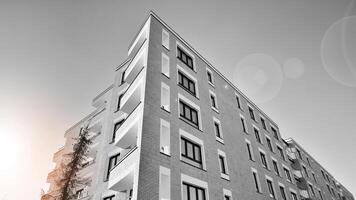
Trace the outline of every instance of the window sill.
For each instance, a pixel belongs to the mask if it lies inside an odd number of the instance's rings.
[[[224,144],[224,140],[221,138],[216,136],[216,141],[217,141],[222,144]]]
[[[197,93],[195,94],[190,91],[178,83],[177,85],[185,91],[197,99],[200,100],[198,96],[197,97]]]
[[[185,161],[181,158],[180,161],[186,164],[201,170],[206,172],[206,171],[203,167],[199,167]]]
[[[166,73],[161,72],[162,75],[167,78],[170,79],[170,78],[169,74],[164,74]]]
[[[214,88],[215,88],[215,84],[212,83],[208,81],[209,85],[213,87]]]
[[[179,117],[179,119],[193,127],[201,132],[203,132],[198,126],[187,120],[181,117]]]
[[[166,46],[162,44],[162,45],[164,48],[165,49],[168,51],[170,51],[169,47],[166,47]]]
[[[229,175],[221,173],[221,178],[225,180],[230,181]]]
[[[161,109],[166,112],[170,114],[171,112],[163,107],[162,105],[161,108]]]
[[[214,111],[219,114],[219,110],[217,108],[213,107],[211,107],[213,111]]]
[[[172,156],[169,154],[167,154],[165,153],[161,151],[159,152],[165,156],[170,157]]]

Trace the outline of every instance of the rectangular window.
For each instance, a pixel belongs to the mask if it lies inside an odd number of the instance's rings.
[[[121,94],[118,96],[117,107],[117,111],[120,110],[121,106],[121,102],[122,98],[124,95],[125,94]]]
[[[252,120],[253,118],[254,122],[255,120],[254,110],[250,107],[248,107],[249,113]]]
[[[218,156],[220,169],[221,175],[221,177],[229,180],[228,171],[227,161],[225,152],[222,151],[218,149]]]
[[[307,170],[305,166],[304,165],[302,166],[305,176],[308,177],[309,177],[308,171]]]
[[[255,186],[256,192],[261,193],[260,185],[257,170],[256,172],[253,168],[252,173]]]
[[[214,128],[216,137],[220,139],[223,139],[222,135],[221,130],[220,122],[215,119],[214,120]]]
[[[306,157],[307,162],[310,167],[311,165],[311,164],[308,157]]]
[[[292,200],[298,200],[297,195],[295,192],[291,192]]]
[[[275,198],[275,194],[274,190],[273,183],[271,180],[267,179],[266,178],[266,182],[268,187],[269,194],[271,198]]]
[[[205,189],[201,187],[196,186],[185,182],[183,182],[183,200],[206,200],[205,191]]]
[[[284,152],[283,151],[282,147],[278,146],[277,147],[278,151],[282,159],[285,160]]]
[[[318,192],[321,200],[323,200],[323,196],[321,191],[319,190]],[[340,197],[340,199],[341,199],[341,198]]]
[[[207,69],[207,77],[208,81],[210,84],[214,84],[213,81],[213,76],[211,71]]]
[[[258,142],[262,144],[262,143],[259,131],[256,127],[254,127],[254,131],[257,142]]]
[[[303,160],[303,158],[300,150],[296,148],[298,155],[301,160]]]
[[[202,154],[201,147],[199,144],[195,143],[184,137],[181,137],[181,154],[182,158],[185,158],[184,161],[188,162],[188,163],[201,168],[202,166]]]
[[[240,116],[241,123],[243,132],[247,133],[246,125],[244,117]]]
[[[275,173],[276,173],[276,175],[280,176],[279,168],[278,165],[277,161],[272,159],[272,161]]]
[[[235,95],[236,100],[238,108],[241,109],[241,105],[239,96],[237,95]]]
[[[266,139],[267,145],[270,151],[273,152],[273,148],[270,138],[266,137]]]
[[[112,139],[112,142],[115,142],[116,136],[117,133],[116,133],[121,126],[124,122],[126,120],[122,119],[124,120],[120,120],[120,121],[115,123],[114,128]]]
[[[261,117],[261,119],[260,117],[263,129],[267,130],[267,128],[266,124],[265,119]]]
[[[199,127],[198,112],[198,111],[191,106],[181,100],[179,101],[180,113],[180,117],[181,117],[187,120],[197,127]]]
[[[170,76],[170,65],[169,58],[166,54],[162,53],[161,68],[162,71],[161,72],[168,77]]]
[[[217,109],[217,105],[216,98],[215,94],[211,93],[210,92],[210,96],[211,104],[212,108]]]
[[[170,178],[170,169],[160,166],[160,170],[159,187],[159,200],[167,200],[171,199],[170,188],[171,183]]]
[[[280,185],[279,187],[281,195],[283,200],[286,200],[287,199],[284,187]]]
[[[283,167],[283,169],[285,173],[286,179],[291,182],[292,182],[290,171],[290,170],[285,167]]]
[[[316,177],[315,173],[312,172],[312,175],[315,182],[318,183]]]
[[[253,161],[254,159],[253,160],[253,155],[251,145],[249,141],[246,141],[246,145],[249,158],[249,159]]]
[[[165,48],[169,50],[169,33],[165,30],[162,29],[162,44]]]
[[[169,112],[170,110],[170,87],[164,83],[162,81],[161,86],[161,108]]]
[[[273,131],[273,135],[278,141],[279,139],[277,130],[273,127],[271,127],[272,133]]]
[[[103,200],[114,200],[115,199],[115,195],[110,195],[112,196],[104,197]]]
[[[265,153],[264,154],[261,150],[260,153],[261,162],[264,168],[265,167],[267,170],[268,168],[268,166]]]
[[[125,72],[127,71],[123,71],[121,75],[121,86],[125,81]]]
[[[162,119],[160,121],[160,152],[161,152],[167,155],[170,155],[170,123]]]
[[[312,195],[315,196],[315,192],[313,186],[310,184],[308,184],[310,190]]]
[[[178,83],[179,85],[190,93],[194,95],[195,97],[196,95],[196,91],[195,82],[186,75],[180,71],[178,71]]]
[[[120,153],[119,153],[115,155],[114,155],[109,158],[108,169],[107,175],[107,179],[109,179],[110,172],[118,163],[120,155]]]
[[[191,69],[194,70],[193,61],[192,57],[189,55],[183,50],[178,45],[177,50],[177,58],[183,62],[185,64]]]

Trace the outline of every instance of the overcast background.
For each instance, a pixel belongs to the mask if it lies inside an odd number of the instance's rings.
[[[355,125],[356,103],[356,64],[355,37],[350,37],[356,26],[356,18],[347,18],[338,23],[341,18],[355,14],[355,7],[350,0],[305,0],[193,1],[164,1],[72,0],[23,0],[0,0],[0,166],[0,200],[39,200],[40,189],[45,187],[46,177],[53,167],[52,156],[55,151],[64,144],[63,135],[65,130],[92,111],[91,99],[113,82],[114,68],[125,59],[129,44],[150,10],[154,11],[216,67],[247,94],[264,111],[279,125],[283,138],[293,137],[339,181],[356,195],[356,161],[355,157],[356,137]],[[347,45],[341,46],[337,34],[340,30],[344,31],[342,42]],[[342,56],[336,50],[342,47],[346,50]]]

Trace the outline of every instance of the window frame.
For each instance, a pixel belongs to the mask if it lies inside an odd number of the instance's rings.
[[[177,66],[177,85],[195,97],[199,98],[198,91],[198,83],[197,79],[188,72],[178,65]],[[184,86],[184,80],[186,80],[188,84],[188,88]],[[190,88],[191,83],[193,85],[194,91],[191,91]],[[183,80],[182,81],[182,82],[179,81]]]
[[[265,133],[265,137],[268,149],[272,152],[274,153],[274,147],[273,149],[272,139],[266,134]]]
[[[179,129],[179,137],[180,159],[181,161],[186,163],[190,165],[201,169],[206,170],[206,160],[205,155],[204,144],[203,140],[200,139],[185,131],[181,129]],[[182,137],[186,139],[186,140],[190,140],[190,142],[194,143],[200,147],[200,151],[201,163],[196,162],[196,163],[201,165],[200,167],[193,164],[188,161],[184,160],[187,159],[189,160],[190,159],[183,156],[182,155],[182,141],[181,139]],[[190,160],[193,162],[195,162],[196,161]]]
[[[247,139],[245,138],[247,152],[250,160],[253,161],[255,161],[254,153],[253,151],[251,142]]]
[[[228,180],[230,180],[229,175],[229,170],[228,166],[226,153],[219,149],[217,150],[218,154],[218,161],[220,169],[220,174],[221,178]]]
[[[267,156],[265,151],[260,148],[258,148],[260,156],[260,160],[262,165],[265,169],[269,170],[269,166]]]
[[[251,105],[248,105],[248,111],[251,119],[256,122],[256,117],[254,111],[254,107],[253,109]]]
[[[260,131],[258,127],[254,125],[253,126],[253,133],[254,131],[255,138],[258,143],[263,145],[263,143]]]
[[[167,77],[169,78],[170,76],[170,57],[163,52],[162,51],[161,58],[161,73]],[[166,64],[169,66],[164,66],[163,63],[164,63],[164,59],[166,59],[168,63]],[[167,67],[167,69],[163,69],[166,67]]]
[[[177,41],[176,42],[176,58],[187,67],[193,71],[196,72],[195,57],[190,51]],[[183,56],[183,52],[185,54],[187,61],[186,63],[181,56]],[[191,62],[192,66],[189,66],[188,61],[189,63],[188,59],[189,57],[192,61]],[[178,52],[180,51],[181,53]],[[182,55],[179,55],[180,54]]]
[[[248,130],[247,126],[246,119],[241,113],[240,115],[240,122],[242,127],[242,131],[247,134],[248,134]]]
[[[164,192],[165,191],[168,191],[169,194],[169,199],[171,199],[171,170],[168,168],[161,166],[159,168],[159,199],[162,199],[163,194],[162,193],[161,186],[166,186],[168,185],[162,184],[163,180],[162,182],[162,176],[164,175],[168,176],[168,182],[169,180],[168,189],[168,190],[165,188]]]
[[[286,165],[282,164],[282,166],[284,174],[285,177],[288,182],[293,183],[293,181],[291,171]]]
[[[200,107],[198,106],[190,100],[184,96],[179,93],[178,94],[178,99],[177,103],[178,109],[178,118],[187,123],[200,130],[201,130],[202,124],[201,114]],[[192,109],[194,109],[197,113],[196,112],[197,119],[197,123],[195,123],[189,119],[185,118],[187,117],[182,116],[180,107],[181,102]],[[190,114],[191,116],[191,113]]]
[[[160,101],[161,107],[162,109],[168,112],[170,112],[171,105],[169,104],[171,104],[170,101],[170,88],[166,83],[162,82],[161,83],[161,97]],[[163,90],[166,89],[168,93],[168,106],[164,106],[163,103]]]
[[[266,175],[265,174],[266,183],[269,195],[269,197],[274,198],[272,199],[276,199],[276,191],[274,186],[274,182],[272,178]]]
[[[214,131],[216,138],[217,141],[223,144],[224,144],[224,139],[223,135],[222,126],[220,120],[216,119],[218,118],[213,117],[213,121]],[[219,126],[217,127],[216,128],[216,123]],[[220,133],[217,133],[217,129],[218,131]]]
[[[180,182],[181,188],[181,195],[183,199],[184,197],[184,191],[183,187],[184,183],[187,184],[189,184],[193,186],[198,187],[204,190],[205,195],[205,199],[203,200],[209,200],[209,192],[208,183],[202,180],[189,176],[185,174],[181,173],[181,184]],[[187,199],[189,199],[188,197]]]
[[[278,160],[272,157],[271,157],[273,169],[276,175],[280,177],[281,177],[279,165],[278,164]]]
[[[171,155],[170,138],[170,123],[167,121],[161,118],[160,121],[160,152],[166,155]],[[162,139],[163,132],[163,128],[165,125],[168,130],[168,152],[165,152],[164,148],[161,147],[164,147]]]
[[[164,29],[162,29],[162,36],[161,40],[162,46],[166,48],[168,50],[170,50],[170,36],[169,32]],[[167,43],[169,44],[164,44],[164,38],[165,34],[167,37]]]
[[[215,87],[215,84],[213,72],[208,68],[206,68],[207,80],[209,84],[213,87]],[[209,79],[209,74],[211,79],[210,81]]]
[[[209,91],[209,96],[211,108],[215,111],[219,113],[218,109],[219,109],[217,98],[216,94],[210,90]]]
[[[237,105],[238,109],[243,110],[242,107],[241,100],[241,96],[237,93],[235,93],[235,98]]]
[[[258,193],[262,193],[262,190],[260,181],[259,177],[258,172],[256,169],[251,167],[251,169],[253,180],[255,187],[256,192]]]

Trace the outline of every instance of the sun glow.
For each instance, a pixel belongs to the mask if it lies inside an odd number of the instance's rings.
[[[0,156],[1,160],[0,165],[0,174],[7,173],[16,168],[16,164],[18,156],[18,146],[15,139],[14,140],[13,134],[9,129],[5,129],[2,127],[0,127]]]

